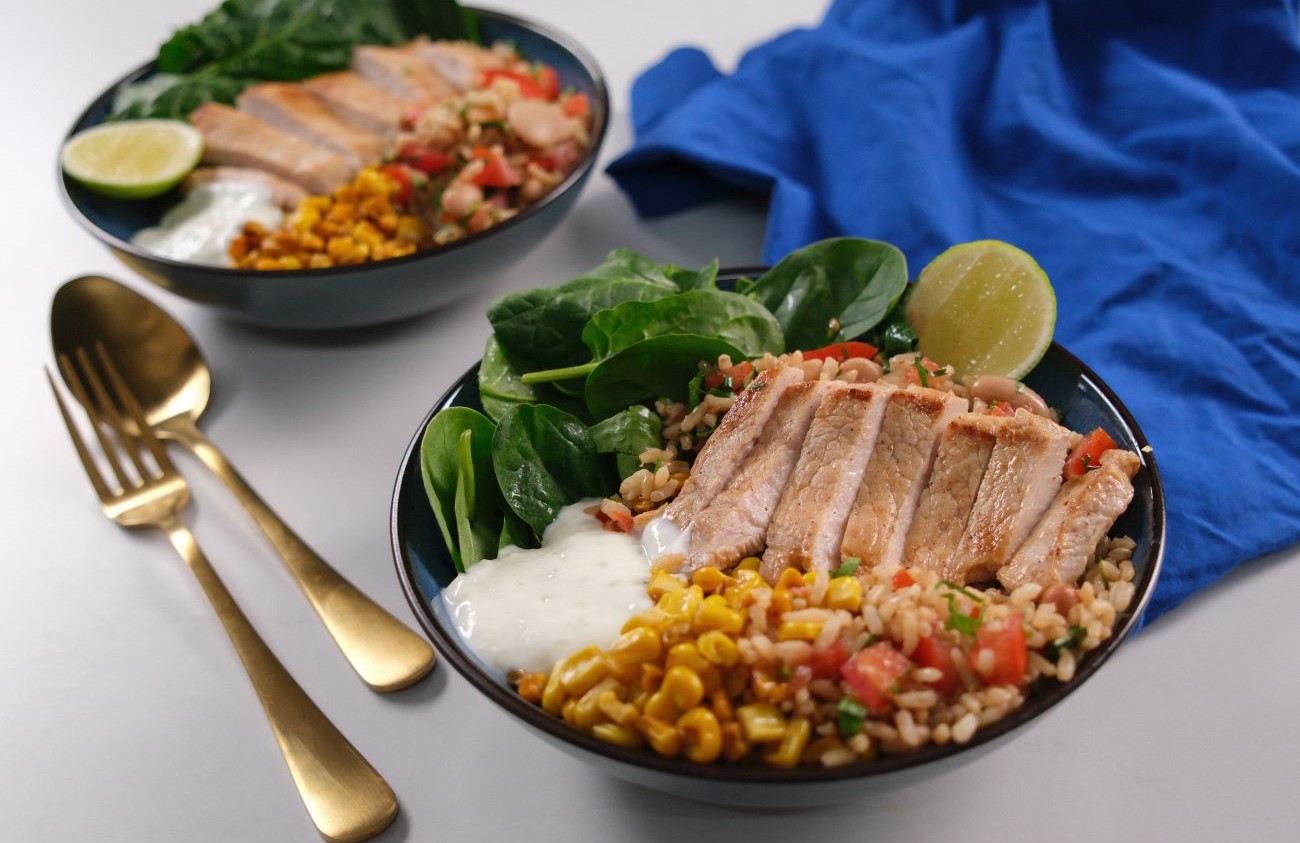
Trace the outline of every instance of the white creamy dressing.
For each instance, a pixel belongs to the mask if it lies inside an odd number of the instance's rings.
[[[256,221],[269,230],[278,227],[284,215],[273,201],[270,189],[264,185],[230,180],[213,182],[197,186],[190,194],[163,215],[159,226],[143,229],[131,239],[134,244],[162,256],[176,260],[218,266],[229,266],[227,249],[231,240],[238,234],[245,222]]]
[[[480,561],[455,579],[440,595],[457,629],[476,654],[502,670],[519,669],[548,672],[557,661],[588,645],[606,646],[616,638],[628,617],[653,605],[645,591],[649,581],[649,563],[637,537],[604,529],[599,521],[583,510],[600,501],[587,499],[563,508],[544,534],[540,549],[503,548],[496,559]]]
[[[651,560],[667,554],[686,553],[689,549],[691,530],[689,526],[683,531],[666,518],[658,517],[645,526],[640,543],[645,556]]]

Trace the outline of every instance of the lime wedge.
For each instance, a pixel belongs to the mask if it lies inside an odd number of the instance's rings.
[[[918,350],[937,363],[954,367],[956,376],[970,380],[980,375],[989,374],[1019,379],[1032,370],[1051,344],[1056,318],[1056,298],[1047,275],[1029,254],[1003,241],[987,240],[956,245],[943,252],[924,268],[917,279],[906,306],[906,316],[919,334]]]
[[[100,125],[80,132],[66,142],[61,152],[61,165],[66,174],[95,192],[119,198],[146,198],[164,193],[178,183],[198,164],[203,152],[203,136],[198,130],[184,122],[172,120],[137,120]]]

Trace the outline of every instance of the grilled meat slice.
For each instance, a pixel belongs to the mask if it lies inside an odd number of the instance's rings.
[[[438,101],[454,95],[456,91],[422,55],[421,46],[415,43],[399,46],[387,46],[365,45],[356,47],[353,53],[352,68],[366,80],[398,97],[425,103]]]
[[[381,136],[364,130],[340,118],[319,99],[301,85],[281,82],[267,82],[248,87],[239,96],[237,102],[240,109],[270,124],[343,156],[356,166],[374,163],[384,154],[385,142]]]
[[[1050,504],[1060,487],[1063,465],[1074,434],[1066,428],[1021,409],[1000,429],[965,529],[955,554],[945,572],[947,578],[959,583],[978,582],[991,578],[1012,556]]]
[[[930,478],[922,494],[905,543],[903,561],[905,565],[924,568],[943,574],[956,552],[994,447],[997,431],[1011,421],[1006,417],[965,412],[953,420],[942,432]]]
[[[465,42],[433,41],[421,38],[413,42],[413,49],[423,60],[435,69],[442,78],[458,91],[463,92],[471,88],[484,70],[499,64],[499,59],[492,53]]]
[[[300,84],[319,99],[340,118],[366,131],[383,136],[390,136],[396,133],[406,110],[414,104],[413,100],[405,99],[367,81],[354,71],[340,71],[311,77]]]
[[[710,565],[728,566],[763,547],[768,524],[798,459],[815,412],[831,385],[823,381],[799,382],[782,392],[772,416],[749,455],[709,505],[695,516],[684,570],[688,572]]]
[[[831,570],[840,564],[840,546],[848,517],[881,428],[881,422],[893,387],[881,384],[853,385],[836,383],[824,398],[813,419],[793,473],[769,524],[761,572],[772,583],[786,567],[796,566],[805,569]]]
[[[346,158],[269,124],[249,114],[216,102],[207,102],[194,111],[188,119],[203,133],[205,144],[203,160],[211,164],[260,169],[301,185],[311,193],[328,193],[351,178],[357,170]]]
[[[1099,467],[1069,481],[1062,486],[1044,515],[1010,561],[998,570],[997,579],[1009,591],[1028,583],[1036,583],[1045,587],[1055,583],[1075,584],[1082,576],[1098,545],[1121,514],[1127,509],[1134,495],[1132,479],[1140,467],[1140,460],[1135,453],[1113,448],[1103,453],[1099,461]]]
[[[884,415],[880,434],[868,464],[849,519],[841,547],[841,558],[858,557],[861,561],[861,570],[865,571],[882,564],[898,564],[902,558],[905,540],[923,490],[929,477],[940,433],[952,419],[969,408],[967,400],[951,393],[912,386],[891,393]]]
[[[775,411],[780,397],[789,387],[802,381],[804,372],[794,367],[781,367],[760,372],[740,394],[696,457],[690,476],[675,499],[665,507],[663,515],[680,531],[690,527],[697,513],[707,507],[746,459]]]

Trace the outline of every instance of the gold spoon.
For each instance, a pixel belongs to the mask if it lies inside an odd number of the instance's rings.
[[[139,399],[146,421],[157,436],[184,444],[229,487],[275,548],[348,661],[364,681],[375,691],[392,691],[406,687],[427,675],[435,664],[431,646],[350,583],[322,559],[270,509],[196,424],[211,397],[211,374],[197,345],[179,323],[149,300],[113,280],[98,276],[83,276],[67,282],[56,292],[51,309],[51,336],[56,355],[102,343]]]

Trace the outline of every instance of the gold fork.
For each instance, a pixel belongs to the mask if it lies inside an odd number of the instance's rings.
[[[327,841],[365,841],[389,826],[399,809],[391,788],[316,706],[263,641],[214,570],[178,514],[189,502],[189,488],[144,420],[140,406],[101,345],[96,348],[98,362],[108,380],[107,388],[86,348],[75,349],[75,361],[60,353],[58,364],[75,398],[86,410],[104,456],[118,483],[114,487],[105,479],[76,426],[48,368],[46,374],[76,450],[107,516],[125,527],[155,527],[165,533],[198,580],[236,649],[261,703],[295,783],[316,828]],[[147,465],[134,438],[127,433],[123,412],[133,420],[154,465]],[[130,476],[118,454],[119,449],[127,454],[137,477]]]

